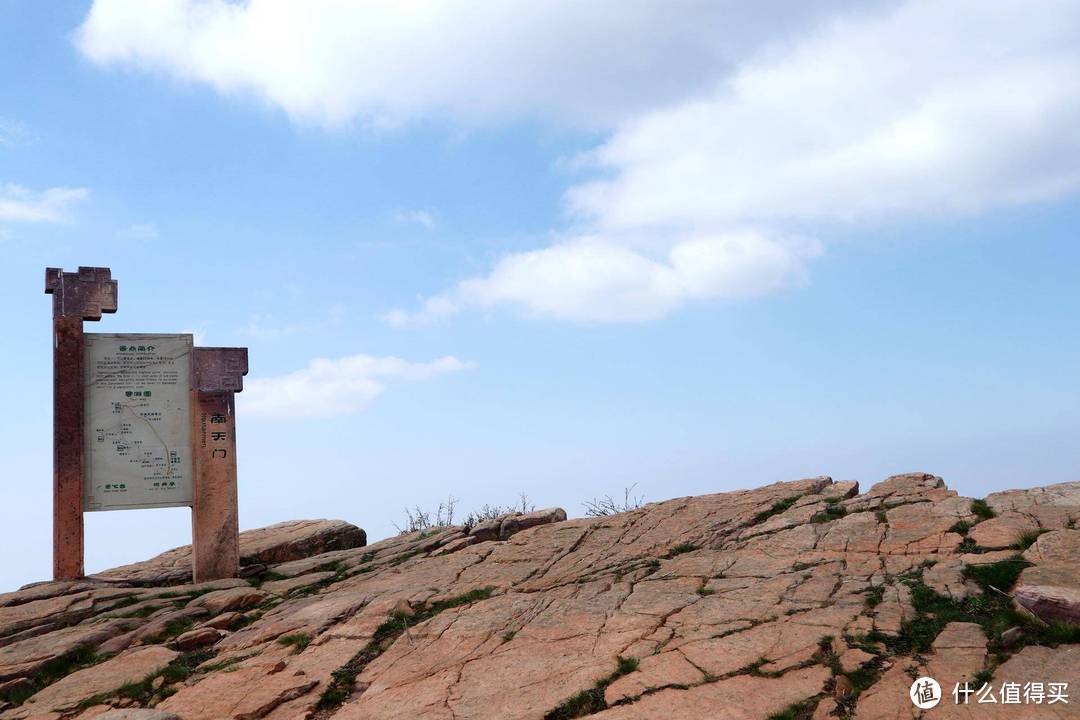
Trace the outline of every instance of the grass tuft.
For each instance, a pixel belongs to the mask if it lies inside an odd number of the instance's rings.
[[[752,518],[749,524],[750,526],[757,525],[765,521],[774,516],[784,512],[796,503],[801,496],[796,495],[788,497],[776,502],[767,510],[760,512]]]
[[[700,547],[691,543],[684,542],[679,544],[672,548],[666,556],[666,559],[670,559],[678,555],[695,551]]]
[[[1048,529],[1041,528],[1022,533],[1011,547],[1016,550],[1021,551],[1026,550],[1033,545],[1040,536],[1048,532]]]
[[[593,688],[584,690],[569,698],[544,716],[544,720],[570,720],[593,714],[605,710],[608,706],[604,697],[607,686],[619,678],[637,670],[639,665],[638,658],[629,658],[619,656],[617,660],[616,670],[610,675],[598,681]]]
[[[982,499],[977,499],[972,501],[970,508],[971,512],[982,520],[992,519],[997,516],[992,508]]]
[[[781,711],[768,716],[768,720],[811,720],[820,698],[814,697],[793,704]]]
[[[841,518],[847,515],[848,511],[845,507],[837,503],[829,503],[823,511],[814,514],[810,519],[810,523],[822,523],[827,522]]]
[[[969,531],[974,525],[973,523],[962,520],[957,522],[949,528],[949,532],[951,532],[966,536]]]
[[[277,643],[281,645],[295,647],[298,653],[303,651],[310,643],[312,638],[308,633],[293,633],[278,638]]]

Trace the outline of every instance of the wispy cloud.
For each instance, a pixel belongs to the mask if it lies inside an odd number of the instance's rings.
[[[155,224],[151,223],[136,223],[123,228],[118,232],[118,236],[125,239],[134,240],[151,240],[159,237],[159,232]]]
[[[31,143],[35,137],[31,127],[20,121],[0,116],[0,146],[14,147]]]
[[[20,185],[14,184],[0,185],[0,220],[31,223],[60,223],[69,222],[72,207],[90,196],[87,188],[55,187],[39,192],[34,192]]]
[[[301,334],[317,333],[339,326],[346,316],[347,309],[344,305],[338,304],[326,309],[320,316],[298,321],[283,321],[273,315],[265,314],[255,315],[251,317],[247,325],[241,329],[242,333],[250,337],[264,339],[272,339]]]
[[[411,362],[395,357],[381,357],[359,354],[338,359],[313,359],[306,368],[281,376],[245,380],[245,387],[239,401],[245,415],[289,419],[333,417],[355,413],[383,393],[388,383],[421,381],[440,375],[459,372],[474,367],[474,363],[467,363],[449,355],[427,362]]]
[[[466,309],[510,305],[523,309],[527,314],[581,322],[636,322],[655,319],[691,302],[755,297],[806,283],[805,261],[821,252],[819,244],[809,239],[771,237],[757,231],[741,231],[688,237],[678,240],[666,254],[658,256],[597,237],[579,237],[539,250],[508,255],[498,262],[490,273],[462,281],[451,292],[426,299],[418,311],[395,309],[381,316],[385,322],[397,326],[431,323]]]
[[[393,216],[394,222],[401,224],[412,224],[419,225],[425,229],[430,230],[434,228],[436,223],[434,214],[431,211],[420,209],[414,210],[400,210],[395,212]]]

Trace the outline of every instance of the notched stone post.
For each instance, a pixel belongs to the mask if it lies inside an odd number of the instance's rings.
[[[242,391],[242,379],[248,370],[247,348],[198,348],[194,350],[192,368],[192,402],[194,481],[192,524],[193,536],[193,579],[197,582],[237,576],[239,571],[238,504],[235,425],[235,394]]]
[[[77,578],[84,575],[83,482],[84,474],[84,348],[83,321],[100,321],[102,313],[114,313],[117,309],[117,282],[111,278],[110,268],[80,266],[77,272],[65,272],[59,268],[46,268],[45,293],[53,295],[54,395],[53,528],[53,576],[56,580]]]

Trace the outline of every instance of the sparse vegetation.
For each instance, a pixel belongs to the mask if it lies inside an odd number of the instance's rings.
[[[921,569],[901,580],[911,591],[911,603],[917,614],[903,623],[900,633],[895,638],[876,632],[866,635],[867,640],[884,643],[894,654],[926,653],[939,632],[950,622],[969,622],[981,625],[989,640],[989,650],[993,653],[1002,651],[1001,634],[1011,627],[1023,627],[1025,631],[1022,644],[1053,645],[1080,642],[1080,627],[1056,623],[1047,624],[1035,621],[1015,608],[1006,593],[1014,586],[1022,569],[1030,564],[1021,556],[1017,556],[994,563],[967,566],[964,572],[965,578],[974,582],[983,590],[982,594],[956,600],[938,594],[921,580]]]
[[[992,519],[997,515],[984,499],[977,499],[972,501],[970,511],[982,520]]]
[[[972,537],[965,536],[961,542],[957,546],[957,551],[961,553],[973,553],[980,554],[985,552],[985,548],[983,548],[976,543]]]
[[[949,532],[955,533],[966,536],[974,524],[970,522],[961,520],[957,522],[949,528]]]
[[[608,707],[604,694],[605,688],[619,678],[637,670],[639,661],[635,658],[618,657],[617,668],[612,674],[598,681],[594,687],[576,694],[545,715],[543,720],[569,720],[586,716],[602,711]]]
[[[459,501],[451,495],[433,511],[426,511],[418,506],[404,509],[406,517],[403,525],[393,524],[401,535],[417,532],[426,533],[445,527],[454,525]],[[480,509],[469,512],[462,522],[462,526],[468,529],[483,521],[500,517],[507,514],[533,512],[536,508],[525,493],[521,493],[516,504],[503,506],[484,504]]]
[[[403,527],[394,523],[395,527],[401,535],[417,532],[426,532],[436,528],[448,526],[453,524],[457,501],[451,494],[445,502],[440,502],[434,513],[422,509],[417,505],[410,510],[408,507],[404,508],[406,519]]]
[[[303,651],[310,643],[312,638],[308,633],[293,633],[278,638],[277,642],[282,645],[296,648],[298,653]]]
[[[583,504],[586,510],[586,515],[590,517],[602,517],[627,512],[638,509],[644,504],[644,496],[634,496],[633,492],[637,485],[635,484],[624,489],[624,499],[620,502],[615,500],[609,495],[587,501]]]
[[[166,683],[174,683],[186,681],[194,673],[196,668],[214,656],[214,650],[207,648],[182,654],[163,670],[161,674],[164,678]]]
[[[161,676],[168,685],[185,681],[195,672],[195,668],[213,656],[213,651],[208,648],[182,654],[160,672],[149,675],[139,681],[127,683],[114,690],[95,695],[80,702],[77,708],[82,709],[101,704],[113,697],[119,697],[131,700],[141,707],[146,707],[155,693],[153,682]],[[158,693],[164,696],[172,694],[165,685]]]
[[[799,500],[800,496],[796,495],[788,497],[776,502],[767,510],[757,513],[751,520],[749,524],[751,526],[759,524],[774,516],[784,512],[795,504]]]
[[[504,506],[484,504],[479,510],[472,511],[466,516],[463,526],[467,528],[471,528],[483,521],[495,519],[511,513],[526,513],[533,512],[536,508],[525,493],[520,493],[517,505]]]
[[[678,555],[683,554],[697,550],[700,547],[691,543],[683,542],[673,547],[664,558],[666,559],[670,559]]]
[[[31,678],[32,682],[28,685],[14,687],[0,695],[0,701],[8,702],[14,705],[19,705],[42,688],[69,674],[81,669],[94,665],[105,660],[108,656],[99,656],[91,646],[82,646],[66,654],[49,661]]]
[[[827,522],[841,518],[848,514],[847,509],[837,501],[835,502],[827,502],[824,510],[813,515],[810,519],[810,523],[820,523]]]
[[[769,715],[767,720],[809,720],[812,716],[819,700],[816,696],[791,705],[783,711]]]
[[[428,620],[446,610],[484,600],[492,596],[492,588],[483,588],[452,598],[438,602],[417,611],[412,615],[397,614],[389,618],[377,628],[370,642],[346,664],[332,673],[331,681],[320,697],[315,717],[329,717],[332,711],[345,702],[353,691],[357,677],[365,667],[411,627]]]
[[[1020,535],[1012,547],[1014,549],[1022,552],[1034,544],[1039,537],[1050,530],[1040,528],[1035,530],[1025,532]]]

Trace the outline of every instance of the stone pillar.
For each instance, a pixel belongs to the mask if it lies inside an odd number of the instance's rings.
[[[247,348],[195,348],[193,356],[192,401],[194,491],[192,521],[193,549],[193,580],[197,582],[237,576],[239,572],[238,503],[235,423],[235,393],[242,391],[242,378],[248,371]]]
[[[84,472],[84,350],[83,321],[99,321],[103,313],[114,313],[117,307],[117,284],[108,268],[80,267],[77,272],[67,273],[58,268],[46,268],[45,293],[53,295],[54,398],[53,525],[53,577],[57,580],[78,578],[84,575],[83,484]]]

